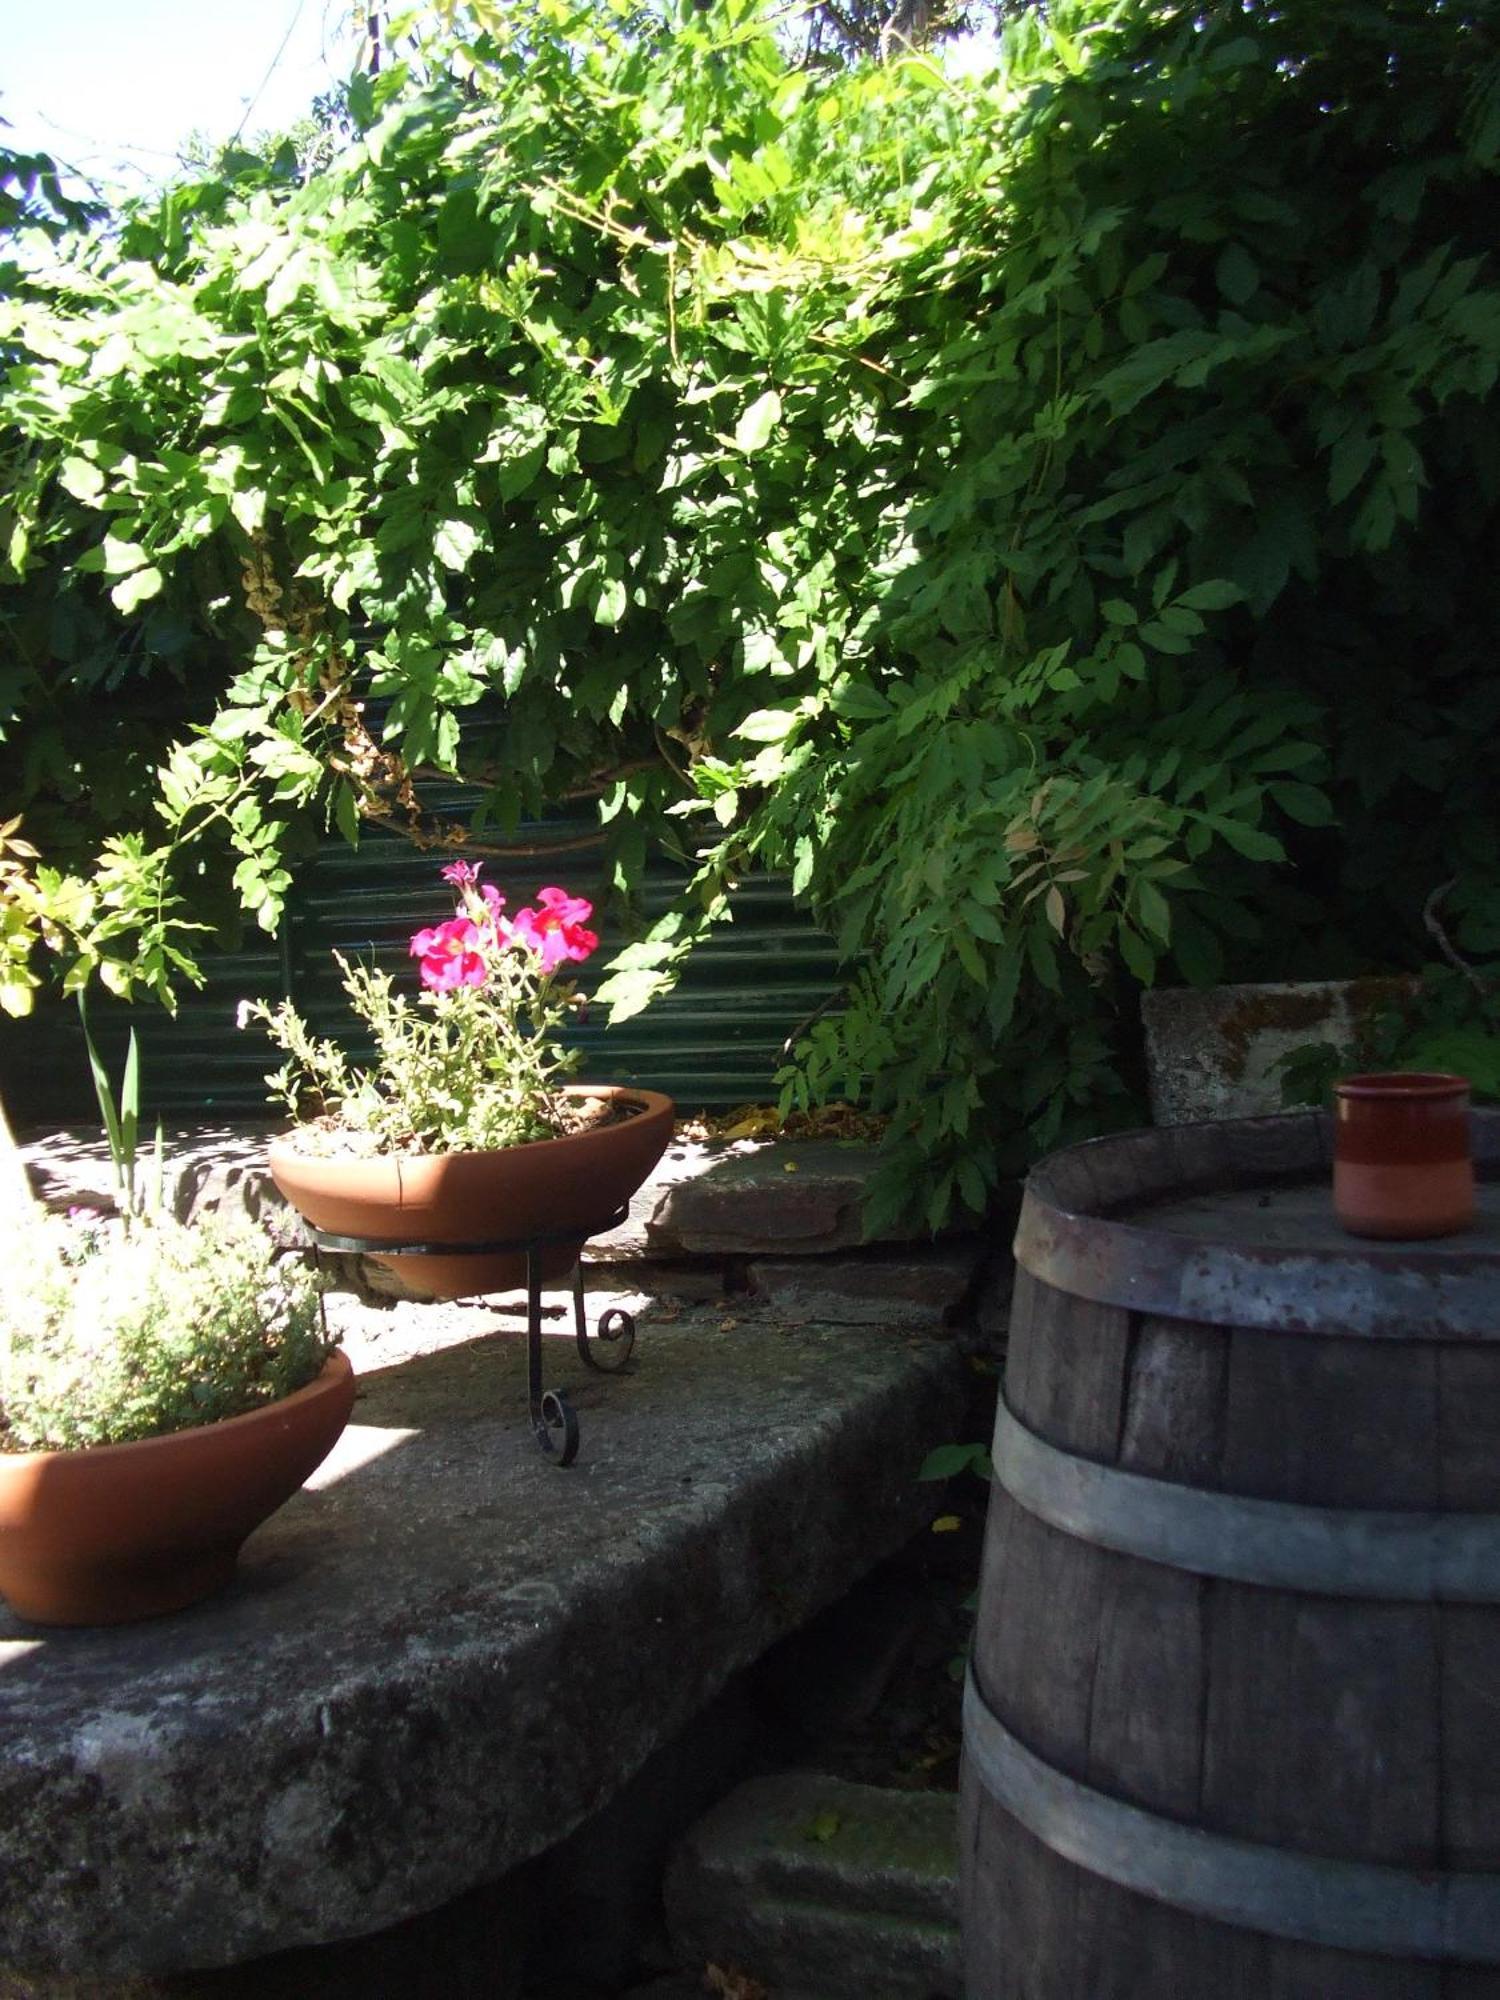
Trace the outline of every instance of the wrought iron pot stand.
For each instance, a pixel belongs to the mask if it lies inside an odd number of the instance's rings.
[[[628,1204],[586,1227],[518,1239],[431,1243],[341,1235],[308,1227],[311,1244],[318,1251],[372,1255],[463,1255],[524,1254],[526,1262],[528,1386],[531,1423],[538,1445],[559,1468],[573,1463],[579,1449],[579,1422],[565,1389],[546,1390],[543,1385],[541,1252],[559,1245],[578,1243],[617,1227],[628,1215]],[[636,1335],[634,1316],[618,1306],[603,1311],[591,1343],[585,1305],[581,1258],[574,1263],[572,1282],[576,1347],[583,1363],[596,1373],[620,1373],[631,1359]]]

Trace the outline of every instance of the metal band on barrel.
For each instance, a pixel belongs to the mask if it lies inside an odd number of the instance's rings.
[[[970,1675],[964,1702],[964,1755],[988,1794],[1050,1851],[1097,1876],[1189,1914],[1287,1939],[1382,1955],[1500,1965],[1500,1875],[1428,1872],[1303,1853],[1209,1832],[1129,1804],[1059,1772],[1024,1746],[991,1712]]]
[[[1002,1399],[998,1410],[993,1455],[997,1479],[1024,1510],[1084,1542],[1181,1570],[1256,1585],[1349,1598],[1417,1602],[1500,1604],[1500,1515],[1322,1508],[1201,1489],[1096,1463],[1061,1450],[1024,1426]]]

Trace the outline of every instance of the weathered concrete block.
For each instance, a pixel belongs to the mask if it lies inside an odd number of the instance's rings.
[[[878,1790],[815,1773],[790,1773],[751,1781],[734,1792],[696,1826],[679,1849],[669,1870],[666,1893],[669,1927],[681,1965],[728,1964],[770,1987],[779,2000],[801,1995],[830,2000],[925,2000],[960,1993],[956,1806],[951,1794]]]
[[[676,1141],[632,1202],[629,1219],[611,1234],[595,1239],[587,1255],[601,1261],[645,1256],[665,1258],[699,1255],[815,1254],[857,1246],[866,1240],[862,1220],[864,1197],[875,1166],[877,1148],[830,1141],[776,1141]]]
[[[935,1498],[914,1476],[925,1454],[961,1423],[967,1371],[950,1343],[809,1327],[754,1340],[721,1330],[715,1310],[687,1310],[673,1326],[649,1328],[630,1374],[576,1385],[584,1452],[565,1473],[537,1453],[526,1412],[524,1341],[502,1336],[463,1340],[364,1377],[353,1423],[311,1484],[247,1544],[237,1581],[219,1597],[169,1619],[114,1630],[41,1632],[0,1611],[0,1967],[87,1982],[102,1997],[116,1980],[239,1963],[290,1947],[373,1933],[500,1875],[560,1840],[607,1801],[741,1669],[919,1530]],[[483,1311],[437,1319],[483,1332]],[[561,1343],[548,1374],[570,1368]]]
[[[985,1251],[977,1239],[966,1238],[898,1251],[872,1250],[860,1255],[753,1259],[746,1272],[750,1288],[784,1319],[851,1325],[901,1325],[910,1330],[937,1331],[950,1322],[963,1303]]]
[[[1229,985],[1202,989],[1158,988],[1142,993],[1141,1002],[1153,1122],[1166,1125],[1274,1114],[1284,1109],[1278,1060],[1292,1050],[1308,1043],[1348,1044],[1370,1013],[1399,999],[1412,983],[1395,978],[1374,978],[1356,981]]]

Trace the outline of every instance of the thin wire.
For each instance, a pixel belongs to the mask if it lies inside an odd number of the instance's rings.
[[[101,156],[109,151],[138,153],[154,157],[174,159],[176,155],[165,150],[124,141],[103,141],[96,136],[65,125],[43,112],[37,111],[32,114],[38,122],[67,138],[80,140],[96,149],[96,155]]]
[[[269,67],[252,97],[247,104],[244,113],[229,142],[231,146],[238,142],[250,117],[280,64],[304,10],[306,0],[298,0],[293,14]]]

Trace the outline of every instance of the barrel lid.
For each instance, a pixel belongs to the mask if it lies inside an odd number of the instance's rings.
[[[1476,1222],[1461,1234],[1431,1242],[1372,1244],[1341,1230],[1331,1209],[1332,1125],[1326,1114],[1310,1113],[1153,1129],[1104,1137],[1065,1149],[1038,1163],[1028,1180],[1016,1241],[1017,1260],[1033,1277],[1066,1294],[1132,1311],[1223,1326],[1390,1339],[1500,1340],[1500,1110],[1474,1112],[1472,1128],[1479,1182]]]

